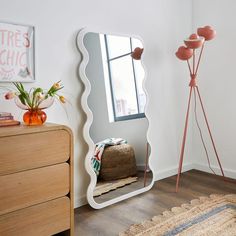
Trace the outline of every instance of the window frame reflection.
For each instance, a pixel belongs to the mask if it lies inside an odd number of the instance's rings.
[[[137,113],[133,114],[119,116],[118,114],[117,116],[117,107],[115,94],[114,83],[112,78],[111,63],[112,61],[129,56],[131,56],[130,55],[134,49],[135,40],[137,41],[138,40],[134,39],[134,43],[131,37],[129,37],[130,49],[130,51],[124,54],[114,57],[111,58],[109,55],[109,35],[104,34],[103,36],[104,38],[105,39],[100,42],[105,44],[105,49],[107,68],[108,72],[107,70],[109,81],[110,89],[110,94],[112,105],[114,119],[115,123],[117,121],[121,121],[135,119],[144,118],[146,117],[144,111],[142,113],[140,110],[141,103],[139,100],[139,96],[137,82],[136,69],[135,71],[134,59],[131,57],[133,77],[133,80],[135,92],[135,96],[137,109]],[[146,104],[146,99],[145,101],[145,106]]]

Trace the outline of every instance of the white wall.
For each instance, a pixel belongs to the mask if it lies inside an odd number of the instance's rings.
[[[83,87],[77,75],[77,68],[81,59],[76,47],[75,41],[78,30],[84,27],[88,27],[94,31],[139,35],[143,38],[145,51],[143,59],[147,70],[147,81],[146,85],[150,99],[148,111],[150,115],[150,124],[149,135],[152,146],[152,162],[156,179],[175,173],[178,161],[182,134],[184,114],[188,92],[187,66],[176,59],[174,53],[185,35],[191,33],[192,19],[192,13],[191,0],[154,0],[146,1],[142,0],[116,1],[102,0],[98,1],[66,0],[35,1],[25,0],[0,0],[1,5],[0,12],[1,20],[12,22],[34,25],[36,29],[36,84],[28,84],[28,87],[35,86],[49,87],[52,83],[61,79],[65,86],[66,94],[72,105],[68,107],[69,118],[68,120],[63,110],[58,104],[47,110],[48,121],[65,124],[71,127],[74,133],[75,143],[75,206],[83,204],[89,179],[84,168],[84,160],[87,148],[82,135],[82,128],[86,118],[80,106],[80,99]],[[0,110],[8,110],[19,116],[19,111],[14,105],[0,99]],[[186,163],[191,163],[191,158],[188,154],[191,141],[191,132],[186,152]],[[228,89],[233,87],[231,82]]]
[[[236,32],[235,27],[236,17],[235,13],[236,9],[236,1],[232,0],[227,0],[223,1],[219,0],[193,0],[193,23],[194,29],[200,26],[209,25],[213,26],[217,31],[217,35],[215,39],[206,43],[205,51],[199,71],[199,84],[212,131],[221,161],[223,168],[228,176],[236,178],[236,160],[235,156],[236,148],[235,144],[236,130],[236,94],[235,90],[236,84],[235,74],[236,36]],[[193,137],[193,153],[195,154],[194,158],[197,165],[196,167],[203,170],[209,170],[203,150],[196,126],[195,126]],[[206,140],[212,162],[212,165],[218,169],[218,165],[212,149],[208,135],[205,131],[203,136],[207,138]],[[204,131],[207,129],[201,119],[201,124]]]

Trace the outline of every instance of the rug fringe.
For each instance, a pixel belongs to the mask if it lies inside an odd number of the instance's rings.
[[[225,195],[221,194],[212,194],[209,196],[200,196],[199,198],[191,200],[190,203],[185,203],[183,204],[179,207],[174,207],[169,210],[165,211],[161,214],[157,216],[154,216],[151,220],[147,220],[141,223],[137,224],[133,224],[129,229],[124,232],[120,233],[119,236],[132,236],[137,235],[142,232],[155,225],[169,219],[175,215],[186,212],[199,205],[204,203],[209,202],[212,200],[217,200],[221,198],[225,198],[229,201],[235,203],[236,203],[236,195],[234,194]]]

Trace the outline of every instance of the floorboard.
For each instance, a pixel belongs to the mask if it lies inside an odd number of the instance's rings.
[[[118,235],[118,233],[124,231],[132,224],[139,223],[144,220],[150,219],[155,215],[161,214],[162,212],[171,208],[182,204],[200,196],[207,196],[211,194],[223,194],[236,193],[236,184],[227,182],[216,176],[195,170],[191,170],[182,174],[180,184],[179,192],[175,194],[175,187],[176,175],[156,182],[151,190],[145,193],[105,208],[104,209],[96,210],[87,205],[76,209],[75,212],[75,235],[84,236],[109,236]]]

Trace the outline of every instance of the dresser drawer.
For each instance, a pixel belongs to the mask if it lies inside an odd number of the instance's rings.
[[[70,134],[65,130],[57,130],[55,131],[45,132],[41,132],[30,134],[18,135],[14,136],[2,137],[0,139],[0,175],[8,174],[21,171],[50,165],[64,162],[68,160],[70,155]]]
[[[55,165],[21,172],[3,176],[0,176],[0,215],[33,205],[64,196],[69,193],[69,186],[70,182],[69,177],[69,165],[65,163]]]
[[[7,236],[47,236],[55,234],[59,232],[64,231],[70,228],[70,199],[66,197],[61,198],[57,199],[51,201],[20,210],[7,214],[0,216],[0,235]]]

